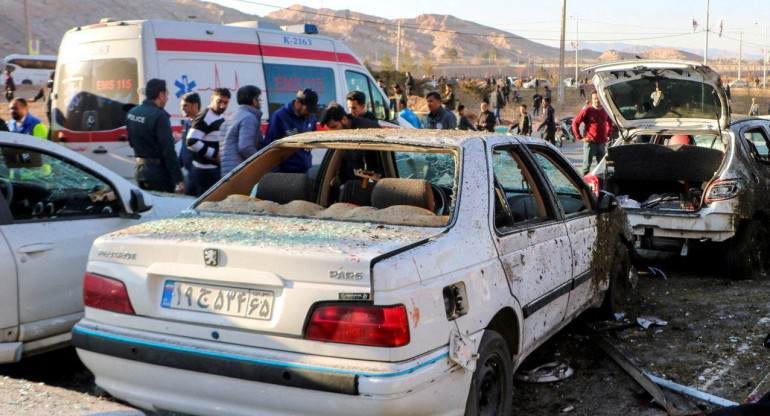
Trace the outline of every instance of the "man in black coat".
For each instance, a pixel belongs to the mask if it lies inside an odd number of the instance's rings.
[[[494,132],[495,122],[495,117],[493,113],[489,110],[489,106],[487,102],[482,102],[481,107],[481,111],[478,117],[476,128],[480,131],[484,130],[490,132]]]

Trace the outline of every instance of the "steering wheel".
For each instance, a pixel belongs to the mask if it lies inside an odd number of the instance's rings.
[[[4,178],[0,178],[0,183],[2,186],[1,188],[5,187],[2,191],[8,205],[10,205],[13,198],[13,186],[9,179]]]
[[[443,215],[445,208],[447,208],[447,204],[448,198],[446,194],[443,189],[438,186],[431,183],[430,185],[434,195],[434,210],[433,212],[437,215]]]

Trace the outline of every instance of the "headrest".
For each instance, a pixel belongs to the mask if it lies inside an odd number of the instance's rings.
[[[265,174],[259,182],[257,188],[256,197],[263,200],[267,200],[282,204],[297,200],[301,200],[313,202],[313,185],[309,176],[303,173],[289,173],[274,172]]]
[[[377,182],[372,193],[372,205],[376,208],[385,208],[396,205],[405,205],[414,206],[426,209],[433,212],[435,207],[434,196],[431,186],[426,180],[418,179],[384,178]]]
[[[353,179],[345,181],[340,198],[340,202],[350,203],[361,206],[372,206],[371,197],[375,184],[373,183],[367,183],[367,188],[362,188],[362,183],[363,179]]]
[[[682,134],[672,135],[667,144],[668,145],[670,146],[675,145],[691,145],[692,143],[692,136]]]

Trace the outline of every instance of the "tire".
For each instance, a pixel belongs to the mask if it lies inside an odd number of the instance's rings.
[[[613,257],[610,273],[610,282],[602,303],[599,309],[600,318],[606,320],[615,320],[617,314],[626,310],[627,305],[627,299],[635,284],[629,280],[629,275],[631,268],[631,255],[626,247],[619,247]]]
[[[28,79],[24,79],[26,80],[22,80],[21,84],[26,85],[32,85],[32,81]]]
[[[465,416],[508,416],[511,412],[513,397],[513,367],[510,353],[507,344],[499,333],[486,329],[478,349],[478,358],[468,395],[465,412]]]
[[[562,132],[558,132],[555,137],[556,143],[557,144],[559,148],[563,147],[563,143],[566,139],[563,133]]]
[[[770,268],[770,237],[766,228],[760,221],[752,219],[741,222],[735,236],[726,241],[725,261],[727,275],[734,280],[754,279],[766,277]]]

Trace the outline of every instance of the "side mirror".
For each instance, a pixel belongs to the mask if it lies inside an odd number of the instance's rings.
[[[618,205],[617,201],[614,195],[608,192],[604,191],[600,191],[597,207],[599,212],[607,212],[611,210]]]
[[[148,205],[145,201],[143,192],[139,189],[133,188],[130,192],[131,197],[130,198],[129,205],[132,213],[137,214],[149,211],[152,207],[152,205]]]

